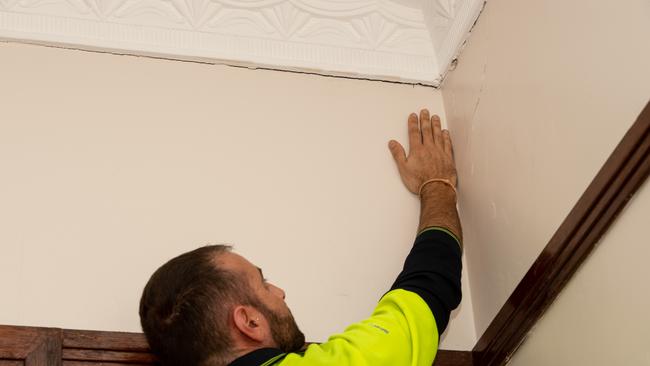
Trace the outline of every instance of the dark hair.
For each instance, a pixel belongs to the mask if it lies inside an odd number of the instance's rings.
[[[236,303],[248,303],[252,293],[246,280],[228,271],[218,268],[217,257],[231,250],[231,246],[221,245],[212,245],[199,248],[171,259],[157,270],[151,277],[145,287],[141,298],[139,312],[142,327],[153,353],[157,356],[160,363],[165,366],[198,366],[210,363],[225,363],[230,356],[232,343],[229,330],[228,314]]]

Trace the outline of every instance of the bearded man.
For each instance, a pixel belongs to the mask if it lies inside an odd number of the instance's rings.
[[[296,324],[286,303],[284,291],[265,280],[261,270],[244,258],[232,252],[230,247],[222,245],[202,247],[174,258],[162,266],[152,275],[143,292],[139,310],[142,327],[152,351],[163,366],[304,366],[308,365],[333,366],[361,365],[378,366],[431,366],[437,351],[439,336],[447,326],[450,313],[461,301],[461,228],[456,206],[456,174],[449,131],[441,129],[439,116],[429,117],[428,110],[422,110],[419,117],[413,113],[408,118],[409,156],[397,141],[391,140],[388,145],[407,190],[420,196],[421,205],[419,226],[414,245],[406,259],[403,269],[390,289],[381,299],[370,317],[350,326],[342,333],[331,336],[326,343],[305,345],[305,337]]]

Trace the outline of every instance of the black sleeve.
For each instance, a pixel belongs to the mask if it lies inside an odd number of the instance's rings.
[[[418,235],[412,249],[407,257],[402,271],[397,278],[390,290],[403,289],[417,293],[429,306],[435,318],[439,334],[443,333],[449,321],[450,312],[460,304],[461,298],[461,271],[462,267],[460,246],[454,237],[444,230],[426,230]]]

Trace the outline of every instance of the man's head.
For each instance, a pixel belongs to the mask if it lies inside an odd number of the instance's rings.
[[[298,351],[304,344],[304,336],[298,328],[284,300],[284,291],[265,280],[260,269],[242,257],[230,251],[230,247],[221,245],[203,247],[181,255],[167,262],[152,275],[143,292],[140,304],[141,325],[152,350],[165,366],[182,366],[224,365],[241,355],[258,348],[271,347],[279,348],[285,352]]]

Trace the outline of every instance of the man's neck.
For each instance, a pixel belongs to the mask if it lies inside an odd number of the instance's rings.
[[[259,348],[255,349],[251,349],[242,352],[238,352],[238,356],[231,361],[231,362],[226,365],[230,366],[258,366],[263,364],[273,358],[281,356],[283,353],[282,351],[276,348]]]

